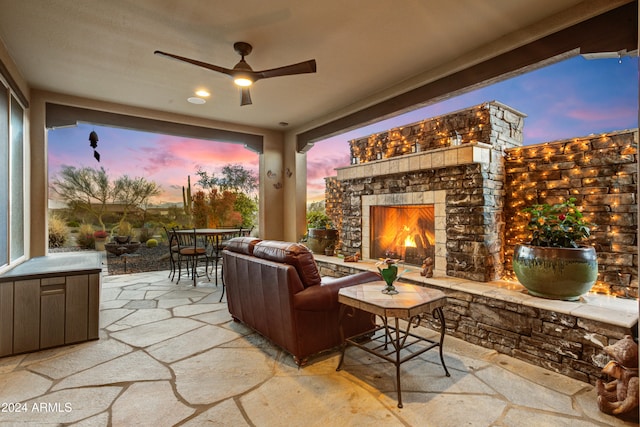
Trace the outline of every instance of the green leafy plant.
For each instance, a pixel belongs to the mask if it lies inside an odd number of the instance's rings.
[[[158,245],[158,241],[155,239],[151,238],[151,239],[146,240],[146,246],[149,248],[157,247]]]
[[[582,214],[577,208],[575,204],[576,198],[571,198],[564,202],[552,205],[546,204],[535,204],[521,211],[530,215],[528,229],[532,231],[532,237],[530,244],[534,246],[549,247],[572,248],[578,248],[580,241],[589,237],[591,228],[595,226],[584,219]]]
[[[308,228],[325,229],[329,229],[333,228],[333,224],[331,220],[325,212],[319,211],[309,211],[306,216]]]

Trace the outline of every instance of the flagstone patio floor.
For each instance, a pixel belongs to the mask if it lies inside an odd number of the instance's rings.
[[[428,352],[401,366],[404,408],[397,408],[394,366],[354,348],[348,347],[343,370],[336,372],[340,352],[334,351],[312,357],[308,366],[298,369],[291,356],[239,323],[232,321],[225,302],[219,303],[221,287],[209,282],[199,282],[195,288],[185,279],[178,285],[168,280],[166,271],[108,276],[105,269],[102,286],[99,340],[0,359],[0,425],[149,426],[362,426],[366,425],[389,426],[608,426],[637,425],[598,412],[595,387],[451,337],[445,337],[444,357],[452,377],[445,377],[437,352]],[[436,333],[420,326],[421,333],[432,336]]]

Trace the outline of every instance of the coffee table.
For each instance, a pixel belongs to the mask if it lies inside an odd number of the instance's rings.
[[[400,365],[433,348],[438,348],[441,363],[447,377],[450,376],[443,357],[443,343],[446,327],[442,308],[446,303],[446,295],[441,291],[403,283],[394,284],[399,293],[395,295],[386,295],[381,292],[386,282],[380,281],[347,287],[340,289],[338,295],[340,305],[340,330],[342,345],[340,361],[336,370],[341,371],[347,346],[355,346],[394,364],[396,368],[396,381],[398,396],[398,407],[403,408],[402,401],[400,375]],[[382,324],[367,332],[351,337],[344,337],[343,321],[345,317],[352,315],[356,308],[380,317]],[[440,336],[437,342],[410,332],[411,327],[417,327],[429,312],[440,324]],[[400,319],[406,320],[406,326],[400,327]]]

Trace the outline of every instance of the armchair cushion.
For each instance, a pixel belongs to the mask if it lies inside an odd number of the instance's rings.
[[[240,253],[247,255],[253,255],[254,248],[257,243],[261,241],[260,239],[253,237],[237,237],[231,239],[227,241],[224,248],[233,252]]]

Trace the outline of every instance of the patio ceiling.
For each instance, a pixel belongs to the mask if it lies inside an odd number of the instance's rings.
[[[409,88],[425,83],[421,76],[512,33],[571,8],[604,3],[573,0],[456,0],[406,1],[380,0],[369,2],[349,0],[326,0],[319,2],[276,0],[241,0],[233,2],[154,0],[84,0],[80,2],[67,0],[0,0],[0,36],[20,71],[33,88],[116,103],[270,129],[281,129],[280,122],[301,126],[338,111],[348,111],[353,105],[366,103],[368,99],[394,96]],[[255,48],[246,60],[256,71],[316,58],[318,73],[268,79],[257,82],[252,89],[253,105],[241,107],[239,93],[229,78],[217,73],[153,55],[157,49],[231,68],[239,59],[232,46],[235,41],[248,41]],[[199,87],[208,89],[212,95],[205,105],[192,105],[186,101]],[[614,1],[611,8],[624,2]]]

